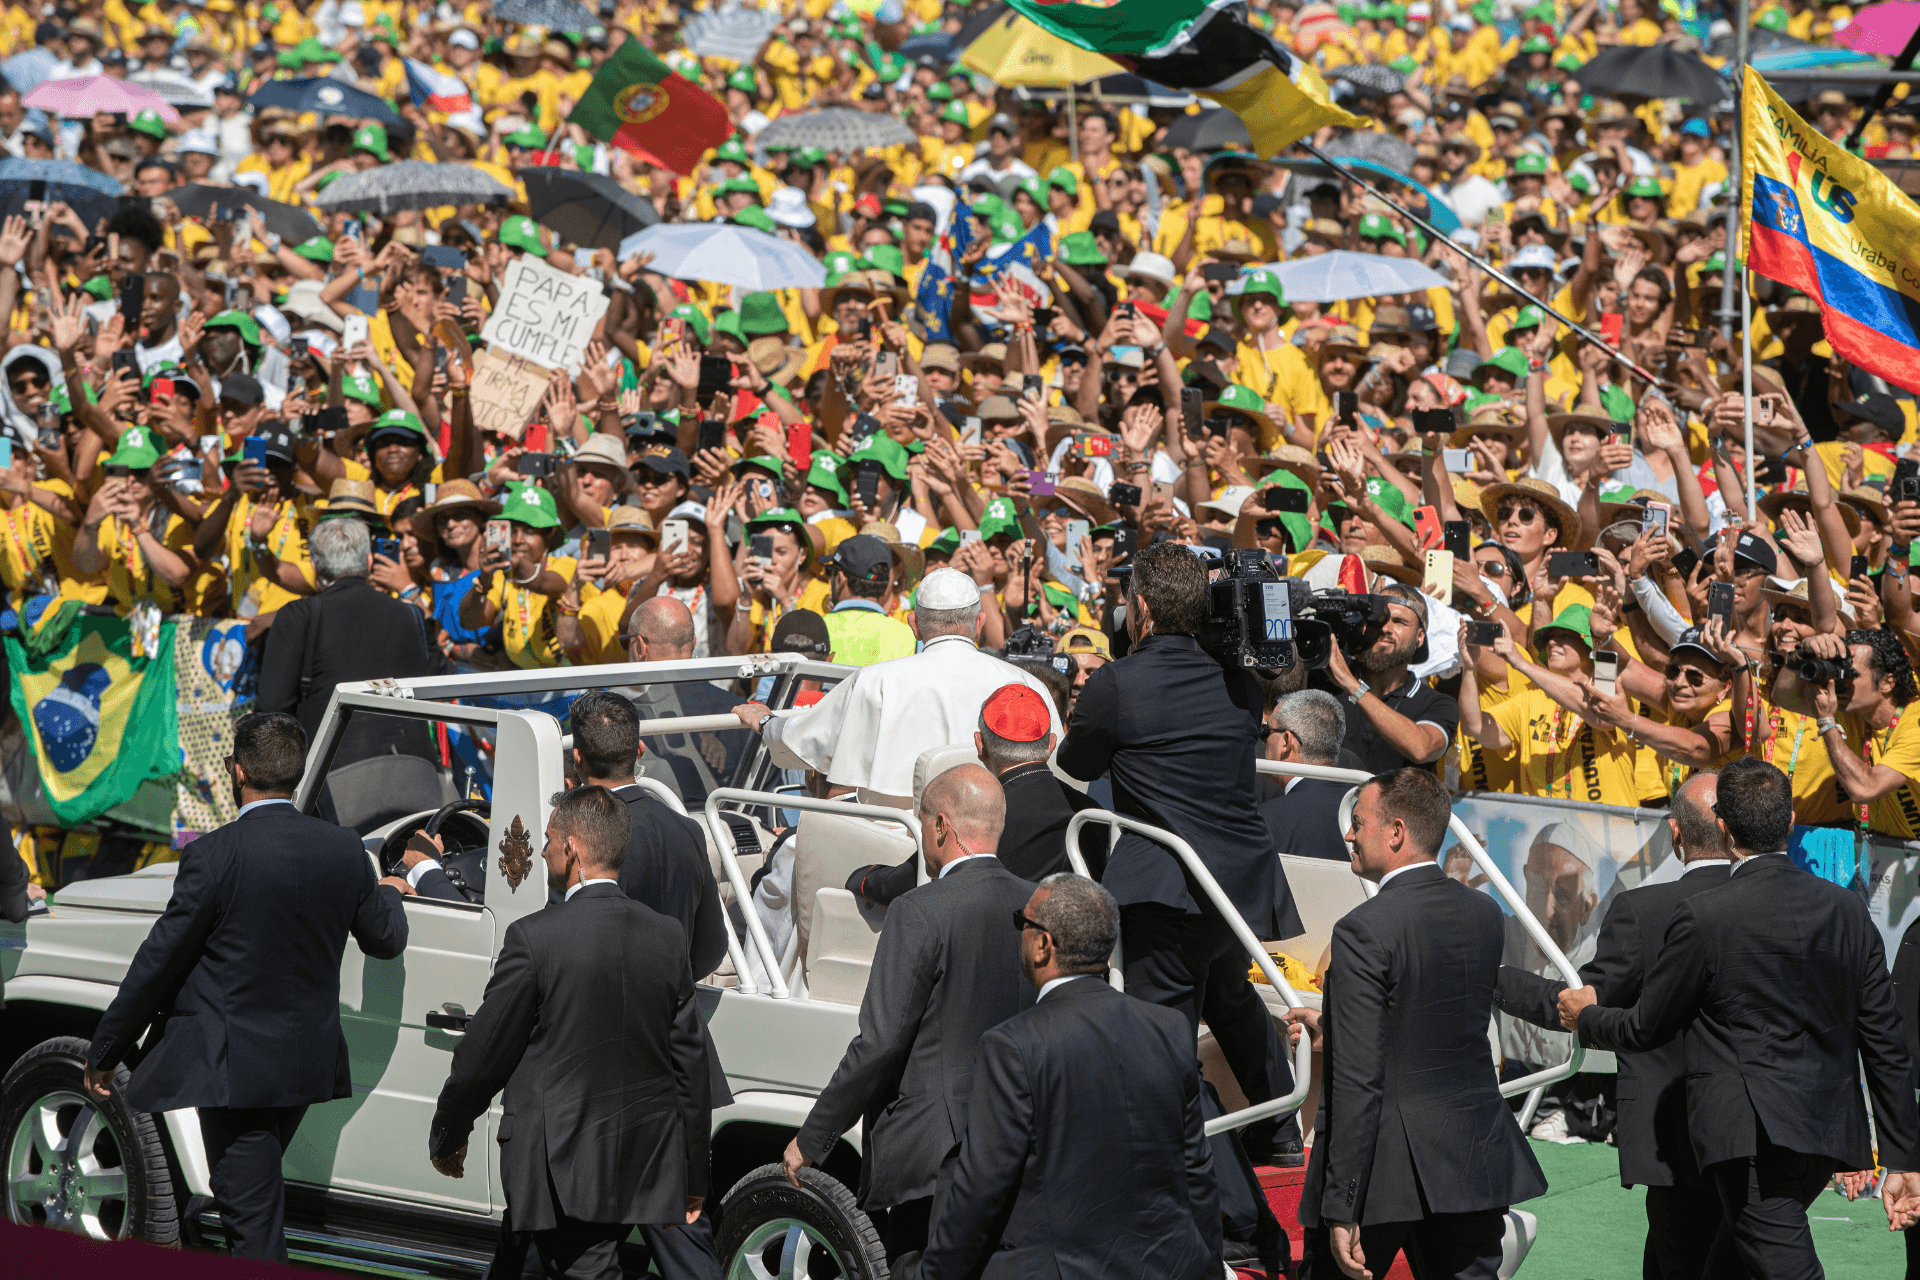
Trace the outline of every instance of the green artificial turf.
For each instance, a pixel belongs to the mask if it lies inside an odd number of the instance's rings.
[[[1617,1154],[1612,1146],[1589,1144],[1573,1146],[1529,1141],[1550,1185],[1546,1195],[1520,1206],[1539,1218],[1538,1238],[1518,1274],[1526,1280],[1639,1280],[1645,1235],[1644,1190],[1619,1186]],[[1847,1201],[1842,1195],[1828,1190],[1808,1210],[1816,1247],[1829,1280],[1892,1280],[1905,1272],[1903,1239],[1888,1230],[1880,1200]]]

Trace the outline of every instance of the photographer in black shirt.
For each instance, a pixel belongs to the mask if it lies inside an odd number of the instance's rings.
[[[1336,644],[1324,674],[1332,692],[1347,701],[1344,747],[1361,759],[1360,768],[1380,774],[1410,765],[1427,766],[1439,761],[1453,740],[1460,718],[1458,703],[1412,675],[1409,666],[1427,659],[1427,604],[1416,588],[1395,582],[1381,588],[1379,594],[1388,597],[1388,617],[1358,661],[1360,672],[1357,676]]]

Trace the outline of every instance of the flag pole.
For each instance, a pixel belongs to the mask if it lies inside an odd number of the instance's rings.
[[[1744,464],[1748,515],[1751,520],[1757,511],[1757,469],[1754,450],[1752,343],[1750,335],[1751,319],[1750,275],[1743,262],[1740,269],[1742,369],[1745,466]]]
[[[1562,314],[1548,302],[1531,294],[1512,277],[1461,244],[1397,200],[1369,182],[1356,171],[1341,165],[1318,147],[1303,138],[1295,144],[1349,180],[1353,181],[1413,222],[1427,235],[1448,245],[1524,299],[1569,328],[1584,340],[1610,353],[1629,373],[1656,388],[1672,385],[1644,368],[1620,350],[1583,325]]]
[[[1739,239],[1739,213],[1746,175],[1742,171],[1745,162],[1742,132],[1744,104],[1744,73],[1749,58],[1750,18],[1750,0],[1736,0],[1736,55],[1732,80],[1735,105],[1732,123],[1732,149],[1728,182],[1733,198],[1729,200],[1725,218],[1726,255],[1730,263],[1735,256]],[[1733,341],[1732,314],[1736,286],[1732,269],[1723,273],[1720,308],[1720,327],[1724,340]]]

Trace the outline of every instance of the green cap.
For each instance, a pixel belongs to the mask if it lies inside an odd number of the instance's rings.
[[[501,505],[500,518],[541,529],[557,529],[560,525],[553,496],[543,487],[533,484],[524,484],[510,488]]]
[[[1523,176],[1544,176],[1548,171],[1547,158],[1537,153],[1525,153],[1516,158],[1511,169],[1512,174]]]
[[[330,264],[333,260],[333,243],[323,236],[314,236],[293,247],[293,251],[299,256],[314,262]]]
[[[1472,376],[1473,385],[1479,386],[1484,376],[1490,371],[1503,371],[1509,373],[1520,383],[1524,383],[1530,372],[1530,361],[1526,353],[1515,347],[1509,345],[1476,367]]]
[[[715,150],[715,162],[731,162],[744,166],[749,164],[749,158],[739,137],[730,137]]]
[[[757,292],[745,295],[740,300],[738,309],[742,331],[749,336],[763,336],[783,333],[789,330],[789,322],[776,296],[769,292]]]
[[[1060,243],[1060,259],[1070,265],[1105,265],[1109,260],[1099,247],[1091,232],[1076,232],[1063,237]]]
[[[938,102],[950,102],[953,98],[953,90],[943,81],[937,81],[926,88],[925,95],[928,99]]]
[[[757,182],[750,176],[742,174],[725,180],[714,188],[715,194],[720,195],[739,193],[749,194],[755,197],[756,201],[761,198],[761,190]]]
[[[687,302],[674,307],[669,315],[685,322],[703,346],[711,341],[711,321],[698,307]]]
[[[342,394],[347,397],[357,399],[378,409],[384,404],[384,398],[379,384],[364,368],[343,374],[342,383]]]
[[[939,112],[938,119],[942,122],[956,123],[965,127],[970,125],[970,118],[964,104],[957,102],[950,102]]]
[[[859,256],[847,250],[835,250],[827,253],[823,259],[823,264],[828,275],[843,275],[850,271],[858,269],[860,260]]]
[[[1702,265],[1702,273],[1723,272],[1727,269],[1727,260],[1723,251],[1716,251],[1705,260]]]
[[[386,411],[373,421],[365,436],[369,442],[384,434],[404,433],[418,437],[423,444],[428,438],[428,432],[422,422],[415,414],[397,408]]]
[[[756,204],[745,206],[731,215],[731,221],[737,225],[745,226],[771,234],[776,231],[776,225],[763,207]]]
[[[1519,50],[1520,54],[1528,54],[1537,52],[1551,54],[1554,47],[1553,43],[1545,36],[1537,34],[1530,37],[1520,45]]]
[[[99,300],[109,300],[114,297],[111,279],[105,275],[98,275],[86,281],[82,286],[83,290]]]
[[[1570,633],[1585,643],[1590,651],[1593,646],[1590,605],[1576,604],[1568,607],[1557,614],[1547,626],[1535,628],[1532,643],[1537,652],[1544,652],[1546,635],[1555,630]]]
[[[907,480],[908,451],[886,434],[877,432],[849,457],[849,462],[856,464],[866,461],[877,461],[891,478],[897,481]]]
[[[1003,495],[994,498],[986,504],[979,522],[979,530],[982,540],[989,540],[1001,534],[1010,534],[1017,538],[1022,536],[1023,531],[1010,499]]]
[[[152,467],[158,461],[160,454],[147,427],[129,426],[124,429],[114,452],[107,460],[107,465],[124,466],[136,471],[143,471]]]
[[[1664,199],[1664,193],[1656,179],[1644,176],[1635,179],[1625,190],[1624,194],[1628,197],[1641,197],[1657,199]]]
[[[387,132],[383,124],[376,123],[368,123],[356,130],[352,139],[352,149],[366,151],[374,155],[383,163],[389,160]]]
[[[1404,246],[1406,242],[1405,234],[1392,222],[1383,215],[1376,213],[1367,213],[1362,216],[1359,223],[1359,238],[1364,239],[1387,239],[1392,240]]]
[[[548,249],[541,243],[537,225],[527,215],[513,215],[503,222],[497,238],[502,245],[519,248],[542,258],[548,257]]]
[[[950,557],[956,552],[960,544],[960,533],[954,526],[947,526],[941,530],[939,534],[924,550],[926,556],[940,555]]]
[[[1236,307],[1250,294],[1268,294],[1277,310],[1286,305],[1283,287],[1274,271],[1263,268],[1250,272],[1245,272],[1239,278],[1240,291],[1237,297]],[[1194,296],[1210,296],[1203,293]]]
[[[244,310],[232,309],[220,312],[205,322],[204,329],[231,328],[238,330],[246,343],[255,346],[261,345],[261,336],[259,326],[254,317]]]
[[[1545,321],[1545,315],[1540,306],[1529,304],[1520,308],[1509,328],[1509,333],[1523,329],[1536,328]]]
[[[128,126],[131,130],[163,140],[168,137],[168,132],[164,121],[156,109],[148,108],[140,111],[130,119]]]
[[[884,271],[896,278],[904,278],[905,263],[903,250],[897,245],[891,244],[875,244],[867,247],[864,258],[872,268]]]
[[[1051,170],[1045,178],[1048,185],[1059,187],[1070,196],[1078,197],[1078,180],[1071,170],[1062,165]]]
[[[757,83],[753,72],[748,67],[741,67],[733,72],[727,79],[726,87],[739,90],[751,95],[757,92]]]
[[[837,497],[839,507],[844,508],[851,506],[850,497],[840,477],[840,464],[833,455],[824,451],[818,451],[813,454],[811,464],[805,482],[808,486],[818,488]]]
[[[503,138],[503,143],[508,146],[526,149],[539,149],[545,147],[547,140],[545,134],[533,126],[526,126]]]

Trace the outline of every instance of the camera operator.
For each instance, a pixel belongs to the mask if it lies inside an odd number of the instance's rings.
[[[1302,932],[1285,878],[1254,800],[1263,688],[1251,669],[1225,665],[1200,647],[1197,636],[1208,609],[1208,565],[1183,544],[1154,544],[1135,556],[1125,606],[1130,652],[1087,677],[1056,760],[1068,775],[1087,781],[1110,777],[1114,812],[1175,832],[1190,844],[1257,939],[1276,941]],[[1248,960],[1225,921],[1166,847],[1127,833],[1113,849],[1101,881],[1120,904],[1127,994],[1182,1011],[1194,1031],[1205,1018],[1249,1101],[1281,1097],[1291,1086],[1287,1059],[1269,1016],[1247,978]],[[1298,1135],[1291,1120],[1282,1135],[1269,1124],[1250,1126],[1246,1139],[1256,1164],[1298,1150]]]
[[[1775,699],[1782,707],[1815,716],[1819,737],[1843,794],[1851,805],[1866,810],[1865,826],[1874,833],[1901,839],[1920,839],[1920,722],[1906,713],[1916,696],[1913,667],[1900,641],[1886,631],[1852,630],[1843,638],[1831,635],[1808,636],[1798,643],[1797,657],[1823,659],[1836,665],[1837,674],[1817,684],[1807,682],[1798,666],[1788,665],[1775,680]]]
[[[1443,756],[1460,723],[1458,703],[1410,674],[1410,665],[1427,659],[1427,603],[1415,587],[1393,582],[1379,592],[1388,598],[1388,617],[1357,661],[1363,675],[1355,675],[1341,646],[1333,645],[1325,675],[1333,687],[1354,709],[1347,712],[1344,746],[1361,759],[1363,768],[1376,774],[1411,765],[1431,765]]]

